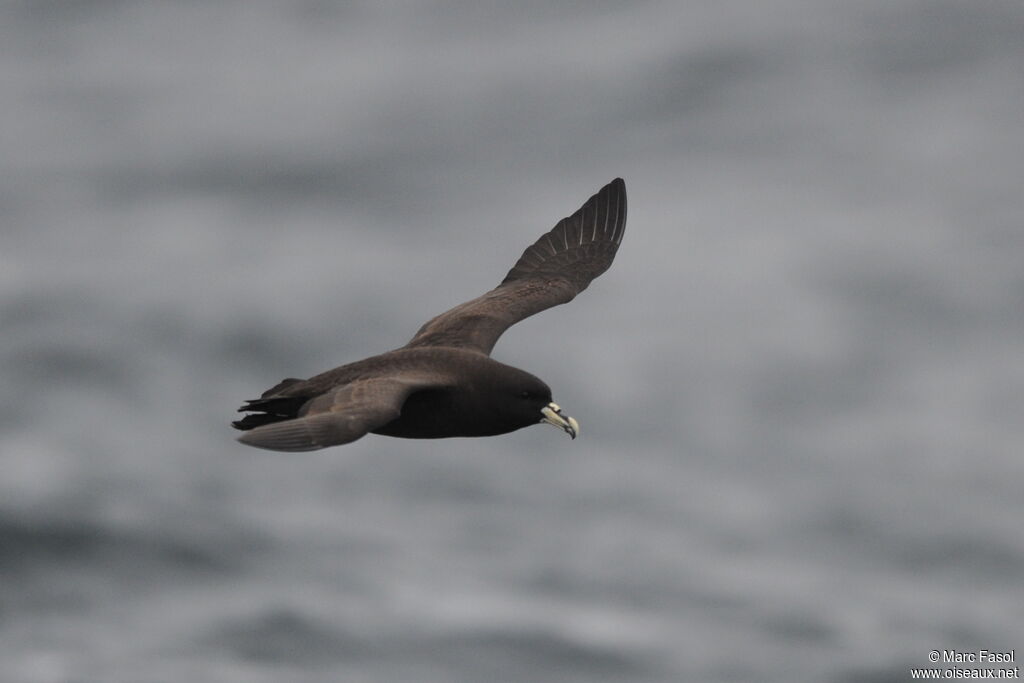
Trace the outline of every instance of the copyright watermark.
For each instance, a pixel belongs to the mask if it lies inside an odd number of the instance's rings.
[[[937,668],[914,668],[910,670],[911,678],[924,680],[975,679],[1020,679],[1020,669],[1015,664],[1015,650],[995,651],[985,649],[968,651],[950,649],[946,650],[931,650],[927,655],[928,663],[945,665]]]

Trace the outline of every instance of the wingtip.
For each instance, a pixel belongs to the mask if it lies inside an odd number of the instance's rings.
[[[619,218],[624,225],[625,220],[626,188],[623,178],[617,177],[599,191],[598,195],[605,195],[610,201],[613,197],[616,204],[616,213],[621,211],[623,215]]]
[[[239,443],[261,449],[286,452],[302,452],[318,450],[325,446],[316,443],[303,422],[295,419],[287,423],[279,423],[257,427],[236,438]]]

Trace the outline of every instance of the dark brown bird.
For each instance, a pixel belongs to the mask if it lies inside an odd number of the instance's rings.
[[[623,179],[615,179],[526,250],[497,287],[428,321],[404,347],[330,370],[306,380],[286,379],[238,409],[250,413],[232,425],[247,432],[237,440],[250,446],[281,451],[308,451],[352,442],[369,433],[408,438],[433,438],[498,435],[543,422],[559,427],[575,439],[580,425],[553,402],[550,388],[540,379],[524,371],[492,360],[489,355],[499,336],[512,325],[540,311],[569,302],[610,266],[624,234],[626,218],[626,193]]]

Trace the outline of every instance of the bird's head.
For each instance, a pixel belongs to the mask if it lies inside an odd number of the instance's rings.
[[[559,406],[553,402],[551,389],[541,379],[519,370],[514,376],[510,377],[504,388],[503,412],[510,418],[514,418],[523,427],[539,423],[546,423],[558,427],[575,439],[579,432],[579,424],[575,419],[564,414]]]

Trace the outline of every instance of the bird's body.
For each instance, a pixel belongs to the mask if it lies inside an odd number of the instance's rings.
[[[552,306],[568,302],[611,264],[624,230],[626,211],[625,187],[621,179],[616,179],[527,250],[498,287],[431,319],[404,347],[332,369],[306,380],[286,379],[238,409],[250,413],[232,425],[247,432],[238,441],[256,447],[286,451],[307,451],[351,442],[368,433],[407,438],[437,438],[504,434],[542,421],[558,426],[575,438],[579,427],[573,418],[563,415],[543,380],[488,357],[499,335],[513,323]]]

